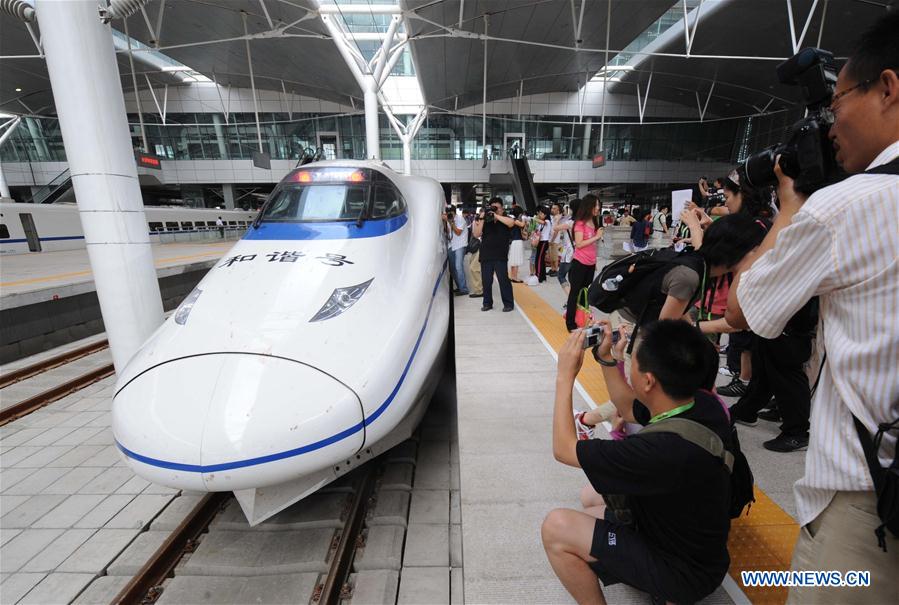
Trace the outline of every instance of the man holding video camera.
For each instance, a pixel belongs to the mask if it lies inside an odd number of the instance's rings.
[[[875,487],[896,486],[899,479],[883,470],[895,462],[899,412],[899,156],[899,12],[887,13],[863,36],[838,77],[832,92],[817,108],[809,102],[809,115],[789,142],[747,160],[747,177],[764,182],[771,171],[777,178],[781,210],[761,247],[747,257],[730,293],[726,322],[735,327],[748,327],[765,339],[780,336],[788,320],[813,296],[820,296],[819,349],[825,350],[812,405],[810,436],[804,477],[795,484],[798,521],[802,527],[793,555],[793,570],[865,570],[871,573],[871,585],[865,588],[793,587],[789,603],[899,603],[897,517],[889,518],[899,504],[881,497],[880,512]],[[829,149],[821,143],[821,162],[809,164],[807,132],[827,132],[838,162],[851,177],[805,196],[828,175]],[[806,60],[793,62],[794,78],[808,91],[826,88],[824,63]],[[807,78],[815,69],[821,74],[820,83]],[[883,428],[881,443],[872,436]]]
[[[514,308],[513,291],[507,267],[512,228],[515,221],[504,214],[503,202],[501,198],[495,197],[490,199],[486,207],[478,214],[473,225],[473,236],[481,239],[480,258],[483,288],[483,300],[482,311],[490,311],[493,306],[493,296],[492,287],[494,272],[497,278],[503,303],[503,312],[511,312]]]

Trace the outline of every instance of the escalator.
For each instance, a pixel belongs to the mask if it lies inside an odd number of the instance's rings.
[[[511,170],[513,193],[520,206],[524,207],[529,215],[535,215],[539,202],[536,192],[532,173],[530,171],[527,159],[523,157],[518,158],[514,157],[510,157]]]
[[[67,169],[59,174],[46,185],[37,190],[29,201],[29,203],[42,204],[48,204],[63,201],[70,201],[69,198],[73,196],[72,178],[69,170]]]

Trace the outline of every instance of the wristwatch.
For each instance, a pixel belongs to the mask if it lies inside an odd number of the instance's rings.
[[[616,367],[618,362],[614,359],[610,361],[602,359],[600,355],[598,350],[599,346],[598,345],[592,348],[592,354],[595,360],[601,365],[607,367]]]

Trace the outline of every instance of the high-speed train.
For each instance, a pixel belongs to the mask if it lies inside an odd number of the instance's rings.
[[[15,254],[32,252],[69,250],[86,247],[77,207],[74,203],[39,204],[1,203],[0,208],[0,254]],[[227,230],[242,231],[255,220],[256,212],[240,210],[203,209],[175,207],[145,207],[144,211],[148,222],[147,227],[151,243],[161,242],[166,234],[177,234],[181,237],[190,234],[216,230],[216,218],[221,217]]]
[[[436,180],[398,175],[379,162],[334,160],[308,164],[288,174],[274,190],[255,223],[133,357],[118,378],[113,403],[113,430],[118,447],[135,473],[155,483],[193,491],[234,491],[250,523],[255,524],[412,435],[443,371],[450,311],[447,257],[442,218],[444,194]]]

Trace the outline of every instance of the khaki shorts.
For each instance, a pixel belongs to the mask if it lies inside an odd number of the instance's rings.
[[[881,523],[876,513],[876,500],[873,492],[837,492],[825,510],[812,522],[801,528],[793,553],[792,571],[870,571],[870,583],[869,587],[838,587],[834,588],[808,587],[790,589],[787,604],[855,605],[899,604],[899,581],[896,576],[899,571],[899,540],[887,530],[887,553],[878,548],[874,530]]]

